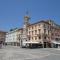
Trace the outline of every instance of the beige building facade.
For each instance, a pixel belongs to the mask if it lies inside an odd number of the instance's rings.
[[[28,26],[28,40],[34,42],[38,42],[38,44],[44,44],[44,42],[48,42],[49,41],[51,36],[49,35],[51,35],[51,31],[49,30],[50,28],[50,24],[48,22],[44,21],[39,21],[39,22],[32,24]]]
[[[52,45],[54,42],[51,41],[55,41],[55,42],[58,41],[59,42],[60,41],[60,26],[59,26],[53,22],[52,20],[46,20],[46,21],[43,20],[32,24],[29,24],[27,29],[28,29],[28,33],[27,32],[28,40],[29,42],[26,42],[27,44],[30,44],[35,46],[35,45],[41,45],[41,46],[46,48],[46,47],[52,47]],[[37,43],[34,42],[37,42]],[[37,44],[38,43],[38,44]]]
[[[2,45],[6,44],[5,43],[6,32],[2,31],[0,31],[0,47],[1,49]]]

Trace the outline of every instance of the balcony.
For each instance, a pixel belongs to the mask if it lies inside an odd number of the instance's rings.
[[[37,34],[38,37],[42,35],[41,34]]]
[[[27,37],[31,37],[31,35],[27,35]]]

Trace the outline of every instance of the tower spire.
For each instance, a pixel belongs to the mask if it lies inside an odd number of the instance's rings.
[[[28,33],[28,26],[30,17],[28,15],[28,11],[26,11],[26,15],[24,17],[24,22],[23,31],[22,40],[23,38],[22,45],[25,46],[27,45],[25,44],[23,43],[28,41],[28,35],[27,37]]]
[[[24,17],[24,23],[27,23],[25,24],[29,23],[30,15],[29,17],[29,13],[30,12],[26,11],[26,15]]]
[[[29,13],[27,9],[26,14],[27,16]]]

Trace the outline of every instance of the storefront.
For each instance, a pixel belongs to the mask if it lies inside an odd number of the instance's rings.
[[[60,41],[56,42],[58,41],[52,41],[52,47],[56,48],[60,48]]]
[[[0,41],[0,48],[2,48],[3,43],[4,42]]]
[[[23,42],[27,45],[24,47],[35,48],[42,48],[43,46],[43,44],[38,42]]]

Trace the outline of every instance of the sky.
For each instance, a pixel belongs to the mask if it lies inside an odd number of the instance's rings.
[[[41,20],[45,20],[49,19],[53,20],[58,24],[60,24],[60,0],[0,0],[0,30],[7,31],[8,31],[12,28],[17,28],[15,27],[19,28],[23,27],[24,17],[26,15],[26,11],[30,12],[29,13],[28,15],[29,15],[31,19],[30,18],[30,23],[33,23]]]

